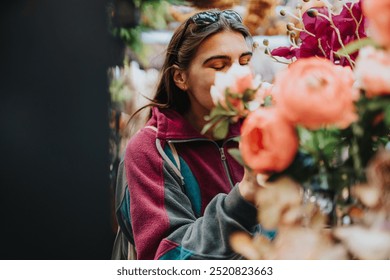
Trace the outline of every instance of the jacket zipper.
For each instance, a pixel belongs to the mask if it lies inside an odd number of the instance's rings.
[[[228,139],[223,143],[221,149],[219,146],[215,141],[207,139],[201,138],[193,138],[195,139],[185,140],[168,140],[168,142],[173,143],[183,143],[199,141],[205,141],[214,143],[217,147],[219,151],[222,163],[229,182],[232,188],[233,187],[234,187],[233,181],[227,165],[225,152],[224,151],[223,146],[229,141],[235,139],[233,138]]]
[[[223,163],[224,167],[226,173],[231,186],[234,187],[233,181],[232,181],[230,173],[229,173],[227,164],[226,159],[225,153],[223,147],[219,148],[219,150],[221,155],[221,159]],[[224,144],[226,143],[225,141]]]

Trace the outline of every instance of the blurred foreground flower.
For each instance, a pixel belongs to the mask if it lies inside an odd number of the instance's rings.
[[[372,97],[382,95],[390,94],[390,51],[377,50],[371,46],[361,49],[360,54],[356,62],[355,74],[358,86],[364,89],[367,97]]]
[[[370,23],[369,30],[371,33],[371,37],[377,42],[386,48],[390,48],[390,34],[389,30],[390,22],[390,0],[363,0],[363,11]]]
[[[253,112],[246,118],[241,131],[241,152],[244,160],[249,167],[258,173],[266,173],[270,172],[281,171],[288,167],[292,161],[296,153],[298,145],[298,139],[295,131],[291,125],[273,108],[260,108]]]
[[[231,242],[233,249],[249,259],[347,259],[347,250],[342,246],[335,243],[329,230],[324,229],[324,225],[326,217],[318,211],[318,207],[311,203],[303,204],[302,199],[301,189],[298,184],[287,178],[282,178],[277,181],[272,183],[267,183],[264,188],[259,191],[257,202],[259,206],[259,223],[266,229],[277,228],[277,234],[274,240],[270,240],[262,235],[257,235],[253,238],[245,233],[235,233],[231,238]]]
[[[336,66],[327,59],[312,57],[311,58],[298,60],[287,69],[279,73],[276,77],[273,91],[276,107],[284,117],[294,124],[298,124],[310,129],[318,129],[327,125],[332,125],[344,128],[357,119],[354,106],[354,102],[358,97],[358,91],[353,88],[353,73],[349,67]]]
[[[366,186],[360,185],[353,187],[354,196],[364,205],[361,206],[365,208],[364,216],[360,217],[360,222],[355,225],[348,227],[339,227],[335,229],[334,234],[348,249],[355,258],[364,259],[390,259],[390,151],[381,150],[371,161],[367,169],[367,182]]]

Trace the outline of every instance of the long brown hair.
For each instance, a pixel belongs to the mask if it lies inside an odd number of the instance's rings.
[[[142,107],[133,114],[133,116],[142,110],[148,107],[170,108],[175,110],[182,114],[186,112],[190,106],[189,94],[177,87],[173,79],[173,66],[176,65],[183,70],[187,70],[199,47],[205,39],[217,33],[224,31],[232,31],[241,33],[250,45],[253,46],[253,39],[247,27],[240,22],[226,19],[222,13],[215,22],[205,26],[198,26],[189,19],[181,24],[174,33],[168,45],[165,60],[161,69],[161,74],[154,98],[152,99],[150,103]],[[219,13],[221,11],[213,10]]]

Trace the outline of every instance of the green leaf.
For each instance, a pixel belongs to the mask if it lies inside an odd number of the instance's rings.
[[[235,149],[229,149],[228,152],[240,165],[245,166],[245,164],[240,151],[238,148],[233,148]]]
[[[228,107],[231,111],[236,112],[236,110],[230,101],[230,97],[231,98],[233,94],[231,93],[230,93],[229,89],[226,89],[225,94],[225,102]]]
[[[264,100],[264,106],[267,107],[272,106],[272,96],[270,95],[268,96],[266,96]]]
[[[214,129],[213,134],[216,139],[224,139],[226,136],[228,132],[229,126],[229,121],[227,118],[223,118],[222,120],[217,123]]]
[[[228,111],[219,104],[217,106],[212,109],[210,115],[208,117],[209,121],[210,120],[216,117],[223,116],[234,116],[236,115],[235,112],[232,112]]]
[[[367,110],[372,111],[376,111],[383,108],[384,106],[385,108],[385,103],[384,105],[383,100],[378,100],[378,99],[376,100],[372,100],[368,101],[366,106]]]
[[[342,56],[346,56],[355,52],[366,46],[371,46],[378,47],[378,44],[371,38],[367,37],[362,39],[353,41],[345,46],[344,48],[339,49],[336,53],[337,55]]]
[[[386,126],[390,126],[390,106],[387,106],[385,110],[385,114],[384,121]]]
[[[206,124],[204,126],[201,132],[201,134],[204,134],[213,126],[223,117],[220,116],[218,116],[212,119]]]
[[[298,126],[297,129],[300,141],[302,146],[309,146],[311,150],[312,149],[313,149],[314,144],[313,143],[313,137],[312,132],[305,128],[301,126]]]

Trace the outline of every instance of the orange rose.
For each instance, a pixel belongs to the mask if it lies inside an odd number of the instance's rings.
[[[390,0],[364,0],[362,3],[362,7],[364,15],[368,18],[369,22],[369,29],[371,32],[371,36],[380,44],[386,47],[390,48],[390,34],[389,30],[390,24]]]
[[[358,97],[358,91],[353,87],[354,79],[352,70],[348,67],[344,67],[335,65],[330,61],[323,58],[312,57],[310,58],[302,58],[293,63],[285,70],[277,74],[276,77],[273,90],[276,106],[282,115],[295,124],[300,124],[310,129],[317,129],[327,125],[334,125],[343,128],[345,128],[358,118],[355,112],[354,102]]]
[[[289,123],[279,114],[277,110],[271,107],[262,108],[250,113],[243,123],[241,131],[241,139],[240,148],[244,162],[252,169],[259,173],[277,172],[283,170],[288,167],[293,160],[297,151],[298,145],[298,139],[294,127]]]
[[[390,51],[386,52],[381,50],[376,50],[372,47],[367,47],[362,49],[361,48],[358,58],[356,62],[356,67],[354,71],[358,82],[360,87],[362,87],[366,92],[367,97],[371,97],[386,94],[390,94]]]

